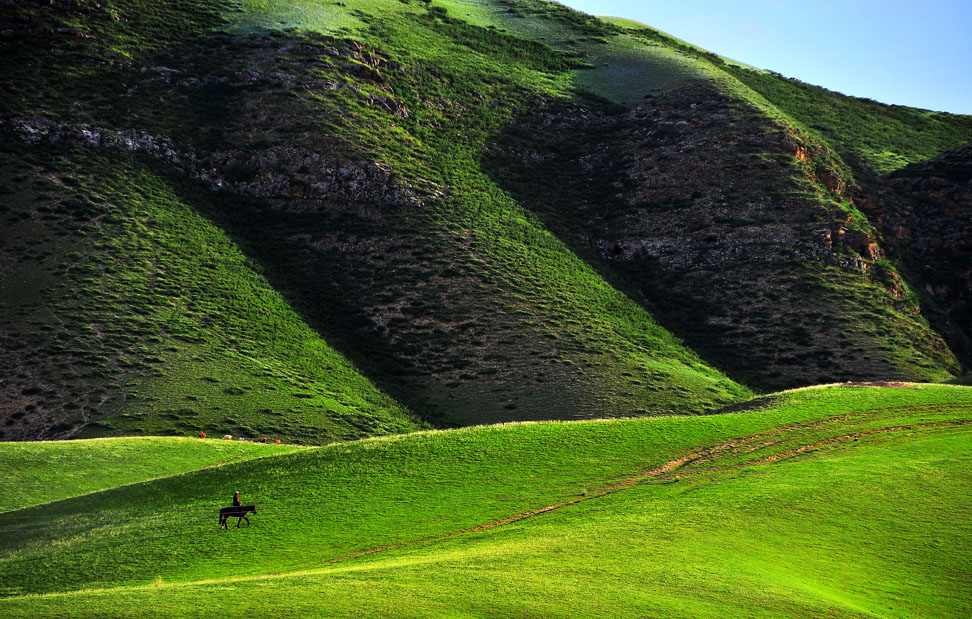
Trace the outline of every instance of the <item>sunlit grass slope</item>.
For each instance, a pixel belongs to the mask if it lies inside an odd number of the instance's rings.
[[[0,514],[0,573],[8,599],[0,601],[0,614],[145,616],[162,607],[175,614],[259,613],[281,608],[317,616],[391,613],[410,617],[447,614],[675,616],[962,616],[969,611],[968,551],[972,531],[963,515],[972,505],[964,488],[972,477],[972,392],[964,387],[924,385],[911,388],[827,387],[787,392],[752,403],[749,411],[702,417],[510,425],[374,439],[242,462]],[[218,532],[215,513],[230,486],[259,507],[252,526]],[[78,443],[63,443],[67,455]]]
[[[578,12],[556,3],[540,0],[507,1],[503,0],[443,0],[439,3],[453,14],[472,23],[507,31],[529,40],[538,41],[582,58],[586,66],[572,71],[570,76],[573,85],[624,105],[632,106],[643,102],[645,96],[678,87],[694,80],[711,80],[719,76],[708,63],[669,45],[648,42],[631,35],[622,25]]]
[[[6,479],[0,499],[0,512],[22,509],[31,506],[69,498],[162,477],[184,473],[204,468],[229,464],[257,457],[287,453],[300,448],[295,446],[209,439],[170,437],[135,437],[128,438],[90,439],[65,442],[27,442],[5,443],[0,452],[0,466]]]

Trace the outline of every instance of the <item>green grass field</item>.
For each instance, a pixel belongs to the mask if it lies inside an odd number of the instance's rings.
[[[819,617],[962,617],[970,613],[970,495],[962,490],[972,479],[972,390],[962,386],[916,385],[905,387],[826,387],[783,392],[715,416],[506,425],[420,433],[276,453],[273,446],[246,454],[267,456],[213,465],[240,452],[218,442],[162,439],[142,456],[130,455],[132,474],[121,479],[105,472],[104,459],[85,459],[85,441],[30,446],[0,445],[0,458],[34,472],[0,484],[0,494],[17,496],[0,515],[0,616],[147,616],[151,615],[212,616],[226,612],[296,616],[492,616]],[[236,488],[259,508],[251,526],[217,531],[216,512]],[[58,484],[58,454],[92,477],[87,495]],[[123,452],[129,439],[102,439]],[[171,463],[147,468],[139,459]],[[50,481],[30,487],[31,476]]]
[[[0,513],[102,491],[123,485],[139,483],[154,479],[270,455],[278,455],[298,450],[296,446],[220,440],[206,440],[172,437],[137,437],[129,438],[36,442],[6,442],[0,452],[0,466],[5,472],[6,480],[0,500]]]

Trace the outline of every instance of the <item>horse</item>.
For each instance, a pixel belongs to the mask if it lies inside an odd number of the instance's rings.
[[[246,514],[251,512],[256,514],[257,510],[255,505],[247,505],[243,506],[230,506],[222,508],[219,512],[219,522],[220,528],[228,528],[227,520],[231,517],[238,517],[237,527],[239,528],[241,522],[245,519],[250,527],[251,524]]]

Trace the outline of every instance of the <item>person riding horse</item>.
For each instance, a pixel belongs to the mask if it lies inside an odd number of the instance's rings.
[[[232,506],[220,509],[219,514],[219,524],[220,528],[228,528],[228,518],[233,517],[238,517],[237,527],[239,527],[241,522],[246,520],[249,527],[250,522],[246,515],[249,513],[257,514],[256,505],[242,505],[239,491],[235,491],[233,497],[232,502]]]

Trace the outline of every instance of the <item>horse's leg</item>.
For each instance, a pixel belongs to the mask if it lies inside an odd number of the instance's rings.
[[[241,517],[239,518],[238,519],[238,524],[237,527],[238,525],[238,529],[242,521],[242,517]]]
[[[252,524],[249,521],[247,516],[245,514],[243,517],[247,522],[249,527]]]

